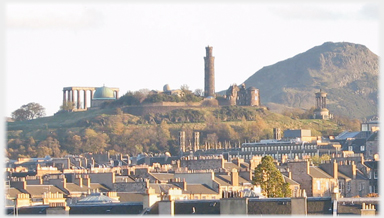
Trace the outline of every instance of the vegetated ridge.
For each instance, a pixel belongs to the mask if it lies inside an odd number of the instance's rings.
[[[270,110],[277,112],[281,112],[287,108],[298,108],[307,110],[315,106],[315,92],[321,90],[327,93],[327,107],[332,114],[345,116],[359,119],[377,116],[378,112],[378,79],[379,71],[378,56],[370,51],[366,46],[362,45],[345,42],[334,43],[332,42],[326,42],[307,51],[273,65],[264,67],[252,75],[244,82],[247,88],[253,86],[260,90],[262,104],[270,108]]]

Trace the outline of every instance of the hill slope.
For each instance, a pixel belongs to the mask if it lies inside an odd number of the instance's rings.
[[[260,90],[262,104],[267,106],[276,111],[285,107],[308,109],[315,106],[315,93],[321,89],[328,93],[327,100],[327,108],[334,114],[347,116],[351,118],[363,118],[377,115],[378,111],[378,77],[379,71],[378,56],[362,45],[344,42],[340,43],[327,42],[293,57],[270,66],[264,67],[251,76],[244,82],[247,87],[254,86]]]

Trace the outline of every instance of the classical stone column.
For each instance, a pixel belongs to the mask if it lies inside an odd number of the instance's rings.
[[[71,98],[71,102],[74,104],[74,100],[75,94],[74,96],[74,91],[72,88],[71,92],[71,96],[72,96]],[[73,106],[74,106],[74,105],[73,105]]]
[[[87,90],[83,90],[84,92],[84,109],[87,109]]]
[[[67,102],[66,97],[66,90],[63,90],[63,106],[67,105],[66,104],[66,100]]]
[[[70,90],[67,90],[67,103],[70,102],[71,102],[70,95]]]
[[[92,103],[94,92],[92,89],[90,95],[91,100],[90,103],[91,101],[91,106],[89,107],[92,107]]]
[[[77,109],[80,109],[80,90],[77,90]]]

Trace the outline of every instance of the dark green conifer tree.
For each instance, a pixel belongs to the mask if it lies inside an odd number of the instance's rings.
[[[288,184],[284,181],[283,176],[274,163],[272,156],[266,156],[262,158],[262,159],[260,164],[255,168],[253,182],[255,185],[259,185],[261,188],[263,196],[264,195],[267,197],[288,197],[292,194]]]

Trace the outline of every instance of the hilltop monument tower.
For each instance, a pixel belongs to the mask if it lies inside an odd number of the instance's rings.
[[[213,47],[207,46],[206,49],[206,57],[204,57],[205,65],[205,82],[204,97],[215,97],[215,87],[214,68],[214,58],[212,55],[212,51]]]
[[[316,108],[314,111],[313,119],[331,119],[332,117],[332,116],[329,111],[326,107],[326,101],[327,93],[322,91],[320,88],[320,91],[316,93],[315,92],[316,100]]]

